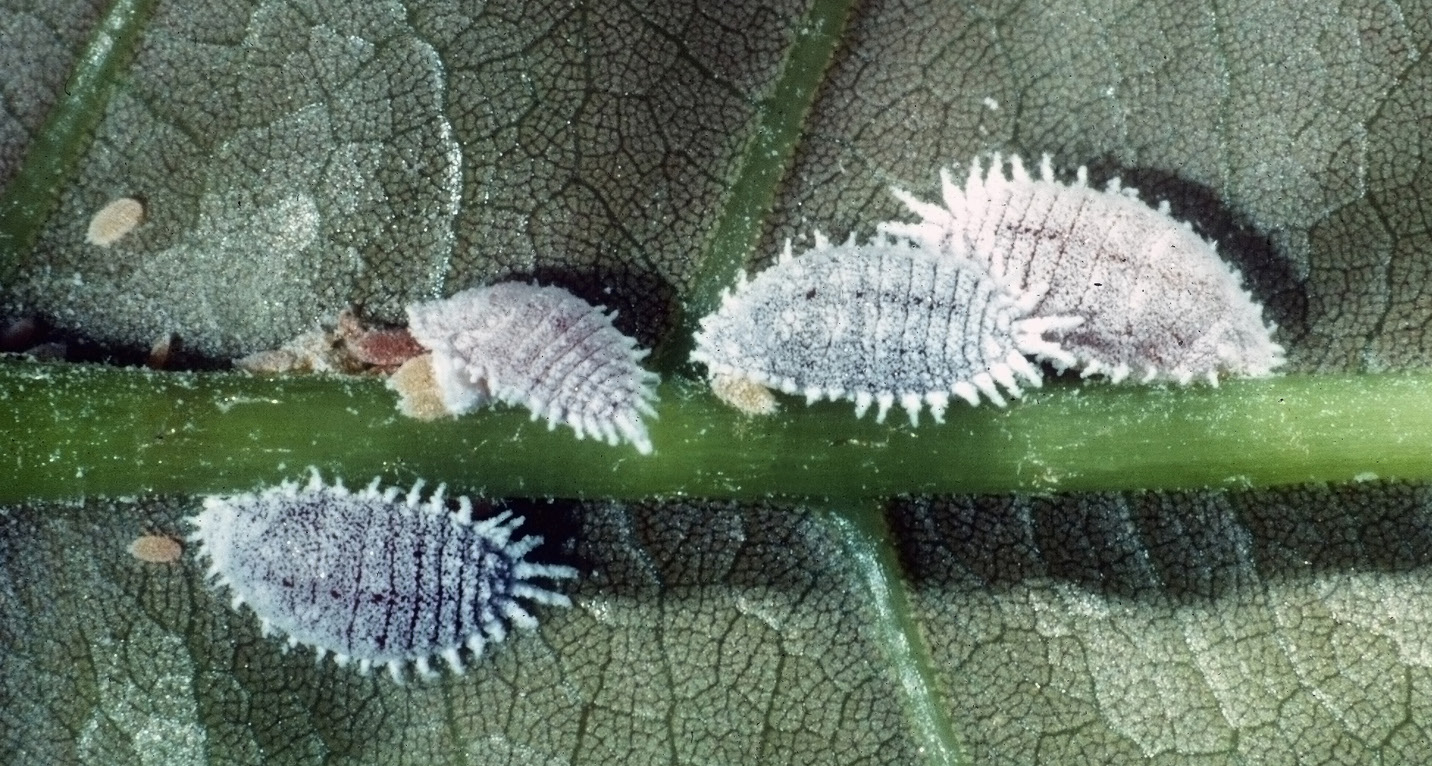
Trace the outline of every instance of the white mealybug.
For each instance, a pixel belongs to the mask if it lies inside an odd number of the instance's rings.
[[[1155,210],[1137,199],[1136,192],[1113,180],[1103,192],[1086,186],[1087,169],[1080,167],[1075,185],[1056,182],[1048,154],[1042,158],[1039,180],[1030,176],[1017,156],[1010,158],[1010,176],[1006,177],[998,154],[986,173],[977,159],[972,164],[962,189],[947,170],[941,170],[943,205],[925,202],[898,188],[892,192],[923,220],[915,224],[893,222],[880,225],[880,231],[935,248],[966,249],[996,277],[1012,285],[1047,285],[1047,292],[1033,308],[1032,316],[1078,316],[1084,324],[1059,338],[1059,347],[1074,358],[1085,376],[1104,373],[1117,383],[1132,374],[1144,382],[1171,380],[1186,384],[1198,378],[1216,385],[1219,374],[1264,377],[1283,362],[1283,350],[1272,338],[1259,306],[1241,286],[1241,277],[1191,227],[1168,216],[1167,202]]]
[[[459,674],[464,670],[458,651],[465,647],[478,657],[486,644],[503,640],[509,623],[525,630],[535,627],[537,620],[518,603],[522,600],[568,607],[568,597],[533,584],[534,578],[574,578],[578,573],[570,567],[529,562],[524,557],[542,541],[540,537],[513,538],[522,520],[507,512],[486,520],[473,520],[471,500],[459,496],[457,512],[447,511],[441,484],[427,502],[420,501],[421,480],[405,493],[397,488],[380,489],[378,479],[359,492],[325,484],[315,470],[306,486],[291,481],[256,493],[206,497],[203,511],[190,519],[196,530],[190,537],[209,561],[209,576],[232,592],[234,608],[246,603],[258,615],[264,636],[275,630],[287,635],[289,644],[314,646],[319,660],[331,652],[340,666],[356,659],[365,674],[372,665],[387,665],[394,679],[401,682],[403,665],[412,660],[421,675],[432,676],[429,659],[439,655]]]
[[[431,352],[431,376],[447,413],[460,414],[495,401],[528,407],[534,419],[544,416],[550,428],[564,422],[581,438],[589,434],[614,445],[625,439],[646,455],[653,450],[642,416],[654,414],[656,374],[643,369],[638,362],[648,354],[613,326],[612,317],[562,288],[511,282],[465,290],[449,298],[412,305],[408,309],[411,336]]]
[[[1018,377],[1037,387],[1042,377],[1024,354],[1068,360],[1043,333],[1073,328],[1078,321],[1063,317],[1032,319],[1026,315],[1040,293],[1014,294],[973,261],[923,247],[883,241],[832,246],[817,233],[813,250],[792,258],[789,242],[780,262],[727,294],[719,310],[702,320],[691,359],[706,364],[717,396],[752,414],[771,411],[774,403],[752,394],[767,387],[804,395],[809,403],[823,398],[854,400],[858,418],[874,403],[879,422],[897,402],[916,424],[920,410],[928,404],[936,421],[941,422],[952,393],[976,406],[982,396],[1003,407],[1001,387],[1014,397],[1020,394]]]

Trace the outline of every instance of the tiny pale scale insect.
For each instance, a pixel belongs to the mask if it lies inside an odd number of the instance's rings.
[[[653,450],[642,416],[654,414],[656,374],[641,368],[640,361],[649,353],[615,328],[610,315],[559,287],[510,282],[465,290],[445,299],[416,304],[408,308],[411,336],[432,352],[431,373],[447,413],[457,415],[496,401],[528,407],[534,420],[543,416],[551,429],[561,422],[572,428],[580,438],[590,435],[614,445],[626,439],[645,455]]]
[[[691,359],[707,365],[714,393],[745,412],[768,412],[774,405],[752,394],[753,385],[805,396],[808,403],[825,398],[854,400],[858,418],[875,404],[877,422],[898,402],[914,425],[926,405],[940,423],[952,394],[976,406],[983,397],[1003,407],[1005,394],[1020,396],[1020,380],[1037,387],[1042,377],[1024,354],[1062,359],[1058,346],[1043,337],[1046,332],[1064,332],[1079,322],[1067,317],[1029,318],[1029,307],[1041,297],[1038,291],[1015,295],[976,263],[953,254],[906,243],[879,241],[861,245],[850,242],[833,246],[817,233],[814,249],[794,258],[788,243],[780,262],[727,293],[719,310],[703,319]]]
[[[477,658],[487,644],[503,640],[508,624],[530,630],[537,621],[518,601],[569,606],[568,597],[533,583],[534,579],[571,579],[578,574],[572,567],[530,562],[524,557],[542,542],[539,536],[513,537],[522,520],[507,512],[489,519],[473,520],[471,499],[458,497],[458,511],[448,511],[441,484],[426,502],[421,499],[422,480],[407,491],[380,487],[378,478],[358,492],[324,483],[315,469],[307,485],[289,482],[254,493],[206,497],[203,511],[190,519],[196,530],[191,536],[209,562],[209,577],[232,592],[234,608],[247,604],[259,617],[263,634],[286,633],[289,644],[313,646],[319,660],[331,652],[340,666],[354,659],[365,673],[372,665],[386,665],[395,680],[401,681],[403,666],[412,661],[422,676],[434,675],[429,659],[440,656],[458,673],[464,669],[458,652],[465,647]]]
[[[111,201],[93,215],[88,226],[87,242],[102,247],[108,247],[121,239],[145,221],[146,213],[144,205],[140,200],[128,196]]]
[[[1085,322],[1059,338],[1059,347],[1076,361],[1073,365],[1051,356],[1057,367],[1078,366],[1084,375],[1105,374],[1117,383],[1132,374],[1144,382],[1171,380],[1186,384],[1198,378],[1216,385],[1219,374],[1264,377],[1283,362],[1283,348],[1273,341],[1259,306],[1241,285],[1241,277],[1188,225],[1169,216],[1167,202],[1154,210],[1114,179],[1103,192],[1089,187],[1082,166],[1072,186],[1056,181],[1048,154],[1042,158],[1038,180],[1029,175],[1018,156],[1009,158],[1010,174],[1005,176],[1000,155],[995,155],[987,172],[976,158],[961,188],[947,169],[941,171],[943,205],[925,202],[897,187],[893,192],[922,222],[880,224],[879,231],[930,247],[965,251],[1018,292],[1038,283],[1048,290],[1032,309],[1032,317],[1077,316]]]
[[[141,561],[154,564],[167,564],[176,562],[182,557],[183,547],[179,541],[170,536],[158,534],[147,534],[136,538],[130,545],[128,549],[132,556]]]

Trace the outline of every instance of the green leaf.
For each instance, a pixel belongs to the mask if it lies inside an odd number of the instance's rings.
[[[872,235],[874,222],[905,215],[885,190],[892,183],[932,197],[938,167],[988,152],[1051,153],[1062,172],[1087,163],[1095,181],[1117,175],[1215,240],[1280,326],[1295,384],[1325,393],[1378,384],[1341,374],[1424,368],[1432,356],[1425,283],[1432,246],[1432,167],[1426,158],[1432,111],[1432,9],[1424,4],[1181,3],[791,4],[331,3],[73,4],[0,3],[0,318],[39,316],[66,336],[134,352],[171,331],[194,353],[214,360],[275,346],[353,302],[369,317],[399,322],[405,302],[499,279],[537,277],[622,311],[619,322],[679,370],[691,327],[738,268],[760,269],[789,237]],[[401,686],[290,651],[207,587],[192,549],[175,565],[141,563],[125,547],[147,531],[182,536],[193,498],[145,495],[146,479],[123,484],[122,461],[147,449],[147,433],[115,451],[116,497],[0,506],[0,763],[701,763],[1418,762],[1431,749],[1432,512],[1425,486],[1377,482],[1291,489],[894,498],[886,502],[528,501],[517,506],[557,556],[582,567],[570,610],[543,608],[537,634],[514,636],[463,675]],[[1426,444],[1415,429],[1360,428],[1346,436],[1381,476]],[[121,195],[145,200],[149,221],[108,249],[84,242],[90,215]],[[238,459],[286,479],[303,467],[257,439]],[[165,459],[221,485],[250,480],[194,453]],[[1256,385],[1200,395],[1272,417]],[[27,454],[42,437],[19,426],[0,433],[4,460]],[[87,463],[56,452],[46,475],[72,476]],[[325,423],[352,443],[366,434],[340,413]],[[748,447],[734,417],[719,437],[731,451]],[[91,426],[119,401],[92,390]],[[1121,393],[1100,387],[1084,399],[1116,408]],[[835,406],[788,422],[849,417]],[[407,446],[379,471],[414,461]]]

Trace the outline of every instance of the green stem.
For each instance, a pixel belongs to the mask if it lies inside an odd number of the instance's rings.
[[[644,458],[631,448],[576,440],[564,426],[553,433],[519,409],[504,408],[435,423],[413,422],[396,414],[393,395],[374,379],[161,373],[96,367],[9,362],[0,366],[0,501],[154,492],[219,492],[270,484],[312,465],[355,481],[381,474],[396,482],[416,476],[495,496],[625,498],[684,495],[717,498],[780,496],[874,498],[902,494],[1268,486],[1365,478],[1432,479],[1432,375],[1293,376],[1173,389],[1057,381],[1007,408],[952,406],[945,424],[911,428],[898,410],[885,425],[853,418],[848,402],[807,407],[789,398],[774,418],[747,419],[713,400],[696,384],[680,381],[662,386],[661,418],[650,423],[656,454]]]
[[[849,561],[866,587],[865,601],[875,613],[870,627],[885,656],[884,665],[893,669],[901,686],[907,716],[921,745],[922,762],[934,766],[949,766],[968,762],[942,698],[934,688],[937,677],[933,659],[914,614],[906,588],[907,579],[901,569],[880,504],[867,503],[858,507],[834,509],[830,512],[831,525],[841,542]]]
[[[9,282],[57,203],[65,182],[90,144],[94,129],[104,114],[120,65],[129,60],[140,39],[156,0],[116,0],[99,22],[89,42],[77,58],[75,67],[61,97],[35,136],[24,161],[6,189],[5,199],[0,200],[0,284]]]
[[[679,307],[677,328],[655,350],[651,363],[657,370],[669,373],[685,366],[700,319],[719,307],[722,291],[735,283],[736,275],[755,248],[781,182],[794,157],[805,127],[805,119],[817,96],[826,70],[833,60],[858,0],[823,0],[812,4],[808,13],[799,24],[780,75],[767,97],[762,101],[736,175],[696,271]]]

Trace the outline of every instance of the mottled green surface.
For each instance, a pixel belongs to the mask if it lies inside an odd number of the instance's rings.
[[[885,190],[892,182],[930,198],[939,165],[990,151],[1052,154],[1061,172],[1087,163],[1095,181],[1118,175],[1216,239],[1277,323],[1294,371],[1317,374],[1423,369],[1432,357],[1432,224],[1432,10],[1423,3],[864,3],[847,14],[841,6],[655,3],[156,3],[152,12],[0,0],[0,259],[18,276],[0,281],[0,318],[36,314],[73,336],[138,350],[172,330],[197,352],[221,358],[275,345],[353,302],[373,317],[399,319],[404,302],[506,277],[539,277],[621,310],[620,325],[647,343],[679,348],[682,295],[707,296],[738,260],[758,269],[787,237],[871,235],[874,222],[903,214]],[[907,499],[828,509],[782,505],[541,503],[520,508],[551,539],[551,553],[584,569],[570,610],[543,609],[539,634],[510,641],[463,676],[401,687],[288,652],[207,588],[191,549],[177,565],[142,564],[124,550],[143,532],[181,533],[194,499],[170,497],[0,507],[0,763],[1066,763],[1421,763],[1432,749],[1432,513],[1426,487],[1367,483],[1302,490]],[[122,194],[147,200],[151,221],[108,250],[83,243],[90,214]],[[67,102],[104,102],[93,131],[39,134]],[[104,18],[138,34],[130,53],[96,31]],[[1388,454],[1414,452],[1429,440],[1415,430],[1388,437]],[[272,459],[270,444],[242,446],[250,462]],[[814,98],[812,106],[770,100],[778,93]],[[0,432],[0,451],[26,436]]]
[[[58,3],[6,2],[0,12],[0,71],[7,74],[0,84],[0,188],[8,184],[51,111],[62,96],[70,70],[84,46],[102,12],[101,2]]]

